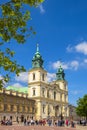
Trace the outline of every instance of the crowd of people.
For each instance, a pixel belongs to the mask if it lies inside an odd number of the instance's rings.
[[[87,122],[87,120],[83,119],[84,120],[80,120],[79,124],[85,126],[86,126]]]
[[[12,125],[12,120],[11,119],[7,119],[5,120],[1,120],[1,125]]]
[[[26,126],[27,125],[28,126],[33,125],[37,125],[46,126],[44,125],[49,126],[57,126],[55,127],[60,126],[60,127],[63,126],[69,127],[67,126],[72,127],[74,127],[72,128],[76,127],[76,122],[75,121],[66,119],[67,120],[59,119],[55,120],[50,118],[48,119],[43,119],[37,120],[29,119],[23,118],[25,119],[21,122],[20,123],[17,119],[17,123],[20,124],[22,123],[23,124]],[[8,120],[3,120],[1,121],[1,125],[12,125],[12,120],[10,119],[6,119]],[[84,120],[80,120],[78,124],[82,125],[80,124],[86,125],[87,123],[87,121],[86,120],[82,121]]]
[[[50,119],[43,119],[39,120],[27,119],[25,118],[23,122],[24,125],[37,125],[46,126],[44,125],[51,126],[65,126],[69,127],[67,126],[75,127],[75,123],[72,119],[70,122],[67,118],[66,120],[61,119],[63,120],[59,119],[55,120],[48,118]],[[19,122],[18,121],[18,123],[19,123]]]

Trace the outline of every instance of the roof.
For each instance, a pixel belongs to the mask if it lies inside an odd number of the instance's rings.
[[[9,86],[5,89],[7,90],[11,90],[20,92],[27,93],[28,93],[28,87],[19,87]]]

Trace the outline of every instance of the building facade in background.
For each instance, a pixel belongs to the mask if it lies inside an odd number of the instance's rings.
[[[12,119],[10,120],[16,121],[23,122],[24,119],[33,118],[35,114],[35,100],[30,99],[28,98],[28,94],[23,92],[13,91],[15,90],[10,90],[2,89],[4,90],[0,91],[0,121],[3,120]]]
[[[81,120],[81,117],[77,115],[76,110],[76,106],[74,106],[71,104],[68,105],[69,109],[69,118],[77,121],[77,120]]]

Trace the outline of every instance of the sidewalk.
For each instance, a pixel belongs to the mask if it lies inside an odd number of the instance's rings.
[[[79,130],[87,130],[87,126],[76,125],[76,129]]]
[[[75,130],[87,130],[87,125],[85,126],[80,125],[76,124],[76,126]],[[24,123],[20,123],[18,124],[17,122],[13,122],[13,126],[24,126]],[[64,127],[67,128],[72,128],[70,126],[68,127]],[[49,125],[44,125],[47,126]],[[60,126],[60,128],[61,128],[61,127]]]
[[[35,126],[37,125],[33,126],[25,126],[22,124],[16,125],[18,124],[15,124],[11,126],[6,126],[4,125],[0,126],[0,130],[87,130],[87,126],[82,126],[76,125],[76,128],[66,127],[60,127],[52,126],[54,127],[50,126],[51,127],[47,126]]]

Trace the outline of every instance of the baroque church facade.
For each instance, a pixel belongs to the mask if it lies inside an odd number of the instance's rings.
[[[57,71],[56,74],[56,80],[51,82],[48,82],[47,79],[47,71],[44,69],[43,64],[44,62],[42,57],[39,51],[39,46],[37,45],[36,53],[35,54],[32,60],[32,67],[29,71],[28,76],[28,84],[27,91],[23,92],[18,92],[18,91],[13,89],[13,87],[8,89],[9,88],[4,89],[0,91],[0,97],[2,97],[2,100],[0,100],[0,120],[3,119],[7,118],[8,116],[12,119],[16,120],[19,119],[20,119],[22,122],[24,118],[42,119],[53,118],[57,117],[56,118],[60,117],[60,118],[69,116],[68,99],[68,93],[67,82],[65,79],[65,74],[63,68],[60,66]]]
[[[47,79],[47,72],[43,67],[43,62],[44,62],[41,55],[39,51],[39,48],[37,44],[37,49],[35,54],[32,60],[32,69],[29,70],[28,83],[28,93],[29,98],[30,98],[36,101],[36,113],[35,117],[38,119],[42,118],[57,117],[67,117],[69,116],[68,103],[68,94],[67,81],[65,79],[65,74],[63,68],[60,66],[57,71],[56,74],[56,80],[51,82],[48,82]]]

